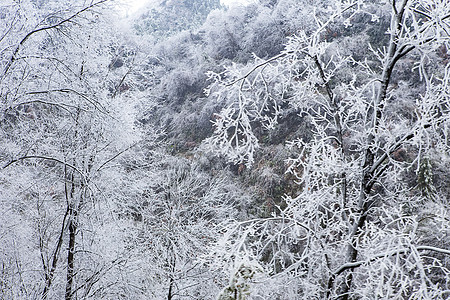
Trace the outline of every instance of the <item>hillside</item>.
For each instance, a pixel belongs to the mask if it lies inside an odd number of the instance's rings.
[[[450,2],[438,0],[330,0],[259,0],[249,5],[223,6],[219,0],[156,0],[125,17],[117,1],[5,0],[0,5],[0,299],[212,299],[223,300],[266,299],[448,299],[450,295]]]

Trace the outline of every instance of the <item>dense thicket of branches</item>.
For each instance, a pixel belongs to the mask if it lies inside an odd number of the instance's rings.
[[[361,299],[446,299],[450,297],[450,155],[450,70],[450,2],[441,0],[330,0],[261,0],[244,7],[222,7],[217,0],[154,1],[135,15],[124,18],[115,1],[5,0],[0,5],[0,299]]]

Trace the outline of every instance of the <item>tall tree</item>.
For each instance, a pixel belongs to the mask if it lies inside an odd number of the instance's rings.
[[[2,239],[5,243],[2,261],[13,262],[2,275],[2,282],[9,282],[2,290],[4,298],[56,298],[63,299],[116,297],[123,285],[118,278],[126,258],[119,229],[113,214],[114,182],[122,180],[111,175],[123,168],[117,162],[122,154],[131,148],[140,138],[135,122],[133,98],[130,94],[120,94],[126,75],[115,74],[108,66],[114,57],[113,49],[117,46],[106,15],[107,1],[101,0],[92,2],[78,1],[68,4],[62,1],[49,1],[44,4],[34,1],[13,1],[0,7],[5,22],[2,22],[1,53],[2,72],[0,80],[1,103],[0,108],[2,180],[2,207],[6,208],[2,217]],[[23,243],[16,244],[14,237],[19,237]],[[19,200],[20,206],[12,205]],[[113,244],[103,244],[114,240]],[[112,182],[105,182],[108,177]]]
[[[330,3],[303,1],[301,5],[305,19],[303,28],[290,37],[285,49],[278,55],[266,60],[258,59],[247,67],[231,65],[221,74],[211,73],[212,85],[210,91],[228,106],[214,117],[215,133],[207,142],[211,149],[228,157],[231,162],[253,165],[259,141],[254,127],[273,128],[286,110],[297,109],[302,122],[309,123],[310,133],[288,143],[296,154],[289,162],[289,172],[295,176],[300,188],[295,197],[285,196],[285,207],[269,218],[230,223],[228,232],[216,251],[216,260],[235,278],[242,278],[236,267],[242,259],[260,281],[265,278],[279,286],[261,285],[253,292],[285,299],[390,299],[397,298],[420,299],[446,299],[450,294],[449,243],[443,241],[450,231],[448,200],[437,190],[432,201],[408,182],[408,174],[420,169],[422,159],[430,154],[447,157],[450,113],[448,62],[439,57],[439,49],[448,49],[450,39],[449,32],[450,5],[448,1],[428,0],[388,1],[334,1]],[[266,272],[258,271],[262,265]]]

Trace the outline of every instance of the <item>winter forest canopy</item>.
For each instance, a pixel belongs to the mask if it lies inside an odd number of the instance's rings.
[[[259,0],[245,6],[223,6],[219,0],[157,0],[124,17],[121,2],[110,0],[2,0],[0,4],[0,299],[206,299],[229,300],[260,299],[450,299],[450,1],[441,0]]]

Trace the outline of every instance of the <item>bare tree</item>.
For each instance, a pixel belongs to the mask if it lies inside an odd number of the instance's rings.
[[[145,165],[138,158],[133,165],[134,171],[130,172],[134,182],[120,207],[123,217],[134,220],[128,229],[131,233],[128,242],[132,259],[137,265],[132,267],[136,275],[136,285],[142,287],[144,296],[160,299],[180,299],[184,298],[211,299],[220,288],[214,280],[217,274],[210,270],[202,259],[210,245],[216,241],[219,236],[218,223],[237,215],[235,202],[248,200],[222,171],[213,177],[197,164],[184,158],[171,157],[158,151],[152,154]]]
[[[55,298],[76,299],[108,297],[123,288],[118,275],[125,260],[123,238],[117,227],[112,206],[114,185],[120,180],[109,174],[121,171],[120,156],[130,150],[141,138],[135,123],[135,105],[130,94],[109,91],[110,81],[119,82],[117,76],[108,68],[116,41],[106,13],[107,0],[89,2],[78,1],[68,4],[61,1],[50,1],[43,6],[37,1],[16,1],[0,6],[1,14],[6,18],[2,30],[0,60],[3,68],[0,80],[1,109],[0,122],[1,129],[2,194],[5,207],[10,207],[14,201],[22,201],[22,207],[6,209],[5,218],[21,218],[24,224],[15,224],[10,220],[5,220],[5,224],[11,224],[10,233],[3,227],[4,241],[11,241],[11,235],[30,239],[22,245],[5,244],[5,257],[16,261],[16,268],[11,264],[12,272],[25,274],[19,278],[6,274],[3,280],[12,282],[2,290],[5,298]],[[114,236],[118,239],[112,245],[98,243]],[[121,85],[127,76],[122,76]],[[117,271],[114,276],[111,270]]]

